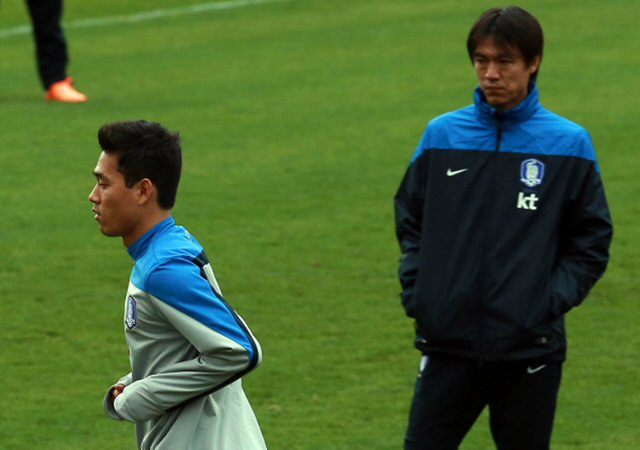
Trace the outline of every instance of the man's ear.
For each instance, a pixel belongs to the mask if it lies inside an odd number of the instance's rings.
[[[542,58],[542,55],[537,55],[529,66],[529,73],[532,74],[537,71],[539,70]]]
[[[150,200],[152,200],[155,198],[156,190],[155,186],[150,179],[144,178],[139,181],[138,188],[138,201],[140,205],[145,204]]]

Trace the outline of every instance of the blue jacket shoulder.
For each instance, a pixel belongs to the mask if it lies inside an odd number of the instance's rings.
[[[193,261],[203,250],[201,244],[184,228],[180,226],[175,226],[149,243],[149,247],[143,256],[136,261],[131,278],[132,283],[144,291],[154,293],[152,288],[149,284],[149,277],[151,273],[159,267],[169,267],[174,266],[178,268],[192,265]],[[184,270],[176,270],[173,276],[178,277],[185,274]],[[181,280],[174,279],[172,280],[163,280],[169,283],[179,283]],[[193,265],[194,270],[197,267]]]
[[[425,151],[432,149],[450,149],[459,148],[469,141],[469,137],[476,133],[481,129],[480,125],[475,117],[473,104],[463,108],[440,115],[429,121],[420,141],[413,155],[412,162]]]
[[[593,161],[596,160],[595,152],[590,135],[586,129],[574,122],[544,108],[540,107],[530,119],[519,124],[515,134],[521,140],[516,148],[510,149],[507,143],[503,150],[522,151],[531,152],[548,155],[573,156]]]

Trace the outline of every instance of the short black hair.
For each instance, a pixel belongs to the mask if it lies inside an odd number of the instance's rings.
[[[108,154],[116,154],[118,158],[118,170],[123,174],[126,186],[130,188],[138,181],[144,178],[150,179],[156,186],[158,194],[157,198],[159,206],[164,209],[170,209],[174,206],[181,174],[182,164],[182,156],[179,133],[171,132],[158,123],[141,120],[108,122],[98,130],[98,139],[101,149]]]
[[[467,40],[467,50],[472,63],[476,48],[482,40],[491,37],[499,47],[516,48],[520,51],[527,65],[531,64],[538,55],[542,58],[544,42],[542,27],[536,18],[525,10],[517,6],[510,6],[499,8],[492,8],[484,12],[472,27]],[[537,78],[538,70],[530,76],[533,81]]]

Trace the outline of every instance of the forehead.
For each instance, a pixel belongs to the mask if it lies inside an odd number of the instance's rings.
[[[122,177],[122,174],[118,170],[118,155],[111,153],[107,153],[103,151],[99,156],[98,161],[94,170],[94,174],[98,177],[105,178],[118,178],[118,176]]]
[[[490,56],[496,57],[501,56],[508,56],[516,58],[522,58],[522,52],[515,46],[509,45],[505,43],[497,43],[494,38],[489,36],[479,41],[474,52],[475,55]]]

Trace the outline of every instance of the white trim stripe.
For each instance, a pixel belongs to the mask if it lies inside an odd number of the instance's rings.
[[[229,1],[213,2],[197,4],[184,7],[152,10],[128,15],[123,15],[81,19],[63,23],[63,29],[75,29],[97,27],[118,24],[136,23],[160,19],[164,18],[188,15],[211,11],[225,10],[260,4],[283,2],[289,0],[227,0]],[[0,39],[7,37],[22,35],[31,33],[31,26],[25,25],[2,29],[0,29]]]

